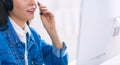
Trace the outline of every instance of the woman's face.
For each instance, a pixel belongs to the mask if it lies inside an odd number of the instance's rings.
[[[34,0],[13,0],[13,10],[8,13],[10,13],[10,17],[21,21],[31,20],[34,16],[34,13],[36,8],[36,4]]]

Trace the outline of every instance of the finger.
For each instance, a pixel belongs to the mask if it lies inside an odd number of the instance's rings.
[[[53,18],[53,14],[49,11],[47,10],[42,12],[43,15],[52,16]]]
[[[41,8],[40,16],[41,14],[42,16],[44,12],[48,10],[47,8]]]
[[[39,3],[41,2],[37,2],[40,10],[41,11],[45,9],[47,9],[47,7],[42,5],[42,4]]]
[[[41,5],[39,1],[37,1],[37,4],[41,12]]]
[[[48,14],[48,11],[47,10],[45,11],[40,12],[40,15],[44,15]]]
[[[39,1],[37,1],[38,6],[40,6],[41,5]]]
[[[46,6],[41,5],[40,9],[41,11],[48,10]]]
[[[41,8],[42,13],[43,12],[49,10],[46,8]]]

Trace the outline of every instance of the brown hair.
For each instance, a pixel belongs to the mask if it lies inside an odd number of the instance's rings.
[[[0,26],[2,26],[6,24],[8,15],[7,16],[7,12],[4,5],[3,0],[0,0]]]

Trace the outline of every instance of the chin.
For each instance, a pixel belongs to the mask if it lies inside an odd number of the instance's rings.
[[[27,20],[31,20],[35,17],[33,15],[32,17],[28,17]]]

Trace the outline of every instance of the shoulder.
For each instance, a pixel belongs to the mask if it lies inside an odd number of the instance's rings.
[[[2,32],[0,30],[0,51],[5,45],[6,41],[3,36]]]
[[[0,33],[0,42],[3,38],[3,35],[1,30]]]

